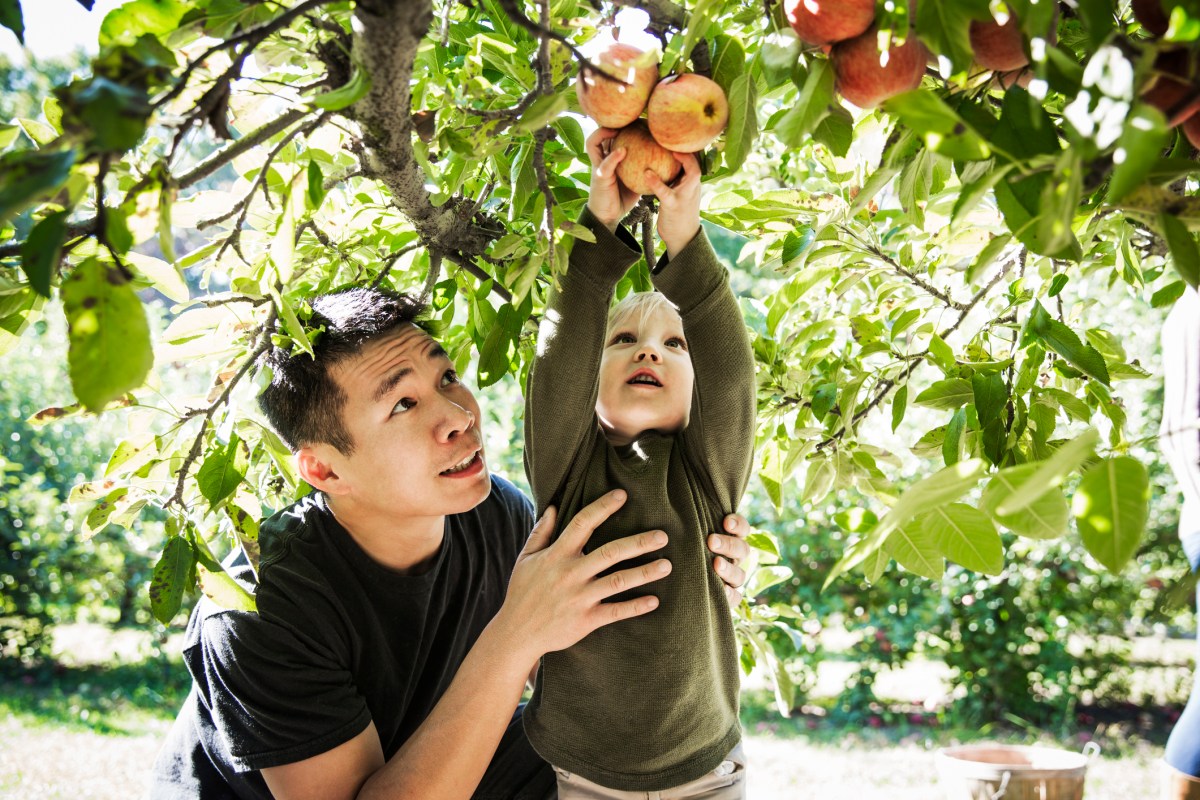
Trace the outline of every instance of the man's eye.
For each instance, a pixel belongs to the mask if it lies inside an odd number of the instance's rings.
[[[392,410],[393,415],[399,414],[409,410],[416,406],[417,402],[410,398],[403,398],[395,404]]]
[[[454,369],[447,369],[443,376],[442,385],[445,386],[455,384],[459,382],[459,377]]]

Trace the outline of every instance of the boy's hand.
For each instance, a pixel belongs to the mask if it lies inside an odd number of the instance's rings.
[[[683,174],[673,187],[667,185],[652,171],[646,170],[647,180],[660,201],[657,228],[660,237],[666,246],[668,255],[672,259],[689,244],[699,231],[699,206],[701,186],[701,174],[698,160],[694,154],[672,153],[683,168]]]
[[[742,599],[740,588],[746,580],[746,574],[740,567],[740,562],[749,556],[749,546],[745,540],[751,530],[748,521],[738,513],[727,515],[723,522],[726,534],[714,533],[709,536],[708,543],[710,551],[718,555],[713,560],[714,569],[724,582],[727,599],[731,608],[736,608]]]
[[[615,232],[617,225],[639,201],[640,197],[620,183],[615,174],[616,167],[624,159],[626,152],[623,148],[615,151],[611,150],[612,141],[617,134],[616,130],[602,127],[591,133],[586,142],[586,149],[593,168],[588,207],[598,221],[606,226],[610,232]]]

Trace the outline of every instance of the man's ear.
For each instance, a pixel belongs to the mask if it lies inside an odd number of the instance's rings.
[[[338,495],[347,493],[349,488],[345,481],[339,476],[334,467],[335,452],[331,445],[323,443],[303,446],[296,452],[295,457],[300,476],[314,488],[330,495]]]

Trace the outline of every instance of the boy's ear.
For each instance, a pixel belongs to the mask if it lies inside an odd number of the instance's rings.
[[[349,488],[335,470],[332,447],[326,443],[302,446],[296,453],[295,457],[299,473],[303,480],[318,490],[330,495],[345,494]]]

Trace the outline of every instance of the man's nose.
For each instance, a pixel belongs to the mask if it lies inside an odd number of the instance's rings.
[[[462,405],[447,399],[445,412],[441,428],[442,438],[447,441],[453,440],[458,436],[471,430],[476,424],[476,418],[474,412]]]

